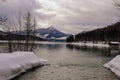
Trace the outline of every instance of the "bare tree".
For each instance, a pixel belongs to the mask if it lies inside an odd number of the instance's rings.
[[[120,8],[120,0],[114,0],[114,4],[113,5],[118,8]]]
[[[0,24],[1,24],[5,23],[8,19],[7,16],[5,16],[1,15],[0,18]]]
[[[26,42],[25,47],[26,45],[25,50],[29,51],[27,50],[29,50],[29,46],[30,34],[31,29],[32,25],[31,21],[32,21],[31,15],[30,12],[28,12],[25,18],[25,25],[26,37],[26,41],[25,39]]]
[[[26,41],[25,46],[25,50],[27,51],[31,50],[29,51],[32,51],[34,44],[33,45],[34,42],[35,34],[36,22],[35,17],[32,17],[30,12],[29,11],[25,17],[25,26],[26,38],[25,43]],[[31,46],[28,45],[32,44],[31,45]]]
[[[33,27],[32,31],[33,35],[32,34],[33,38],[31,44],[31,49],[30,49],[32,52],[35,46],[35,37],[36,35],[35,30],[37,25],[35,16],[33,20],[33,24],[32,29]]]
[[[2,30],[3,28],[4,32],[8,32],[7,33],[6,39],[8,40],[8,45],[7,49],[8,47],[8,52],[12,52],[13,48],[12,49],[13,43],[11,36],[12,35],[11,32],[12,27],[9,26],[12,24],[10,20],[8,20],[7,16],[0,16],[0,21],[2,26]]]
[[[35,17],[32,17],[31,13],[29,11],[23,18],[23,14],[22,16],[21,12],[19,12],[19,16],[18,19],[10,19],[8,20],[7,16],[0,16],[0,21],[1,25],[5,25],[2,27],[2,29],[9,34],[7,35],[8,41],[8,50],[9,52],[18,51],[24,51],[22,50],[27,51],[33,51],[33,49],[35,45],[34,46],[35,38],[35,33],[36,25],[37,25]],[[15,31],[13,32],[17,33],[19,34],[14,34],[10,31]],[[25,34],[23,36],[22,32],[22,30]],[[25,39],[25,43],[24,44],[23,39]],[[18,37],[16,38],[16,36],[19,36],[19,39]],[[17,39],[17,44],[16,42]],[[15,37],[13,37],[14,35]]]
[[[120,0],[114,0],[114,4],[113,4],[116,8],[120,10]],[[116,34],[119,35],[120,38],[120,33],[118,33]],[[120,23],[120,20],[119,21]],[[119,41],[120,43],[120,40]]]

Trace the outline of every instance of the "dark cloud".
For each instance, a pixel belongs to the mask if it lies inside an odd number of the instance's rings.
[[[31,11],[33,15],[34,15],[37,17],[39,26],[42,27],[47,27],[51,26],[51,25],[56,27],[56,28],[69,33],[71,32],[73,33],[77,33],[82,31],[86,31],[97,28],[105,26],[109,24],[111,24],[119,20],[119,10],[115,9],[117,8],[113,6],[113,0],[68,0],[70,1],[64,0],[7,0],[7,2],[0,2],[0,15],[4,14],[7,15],[12,16],[12,17],[18,14],[19,11],[21,10],[22,13],[26,13],[27,11]]]

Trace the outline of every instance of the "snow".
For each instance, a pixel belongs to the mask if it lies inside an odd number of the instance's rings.
[[[116,41],[112,42],[109,42],[109,45],[120,45],[120,42],[114,42]]]
[[[113,44],[120,44],[119,42],[114,42],[116,41],[112,42],[109,43]]]
[[[62,40],[66,40],[67,36],[63,37],[57,38],[55,39]]]
[[[104,63],[104,67],[110,69],[114,74],[115,72],[115,76],[116,74],[120,79],[120,55],[117,56],[109,62],[105,64]]]
[[[32,52],[21,52],[17,51],[19,52],[7,53],[1,53],[0,56],[0,80],[8,80],[13,78],[24,72],[27,72],[25,71],[34,67],[38,67],[36,66],[47,64],[47,60],[41,59],[43,58],[39,58]]]
[[[81,42],[74,42],[72,43],[66,43],[68,44],[81,46],[82,45],[89,46],[90,47],[95,46],[100,48],[105,47],[109,47],[109,45],[107,44],[103,44],[102,42],[94,43],[93,45],[93,42],[89,42],[85,43]]]

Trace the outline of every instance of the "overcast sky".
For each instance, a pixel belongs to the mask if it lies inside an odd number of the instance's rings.
[[[38,21],[38,27],[41,28],[46,28],[50,26],[53,26],[58,29],[62,31],[67,33],[71,33],[75,34],[84,31],[86,31],[98,28],[103,27],[110,24],[114,23],[118,21],[120,17],[120,11],[113,6],[113,0],[8,0],[5,2],[0,1],[0,15],[6,15],[10,17],[8,18],[12,18],[17,15],[19,11],[22,11],[24,13],[31,11],[33,15],[35,15]]]

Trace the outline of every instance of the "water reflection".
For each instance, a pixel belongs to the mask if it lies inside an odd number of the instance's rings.
[[[56,44],[39,44],[38,46],[39,48],[43,48],[54,49],[58,49],[62,47],[62,45]]]
[[[45,66],[37,70],[24,75],[21,77],[14,80],[119,80],[109,71],[103,67],[104,64],[109,61],[114,57],[112,56],[116,56],[116,54],[111,53],[111,49],[109,48],[100,48],[96,47],[80,46],[73,45],[59,44],[55,44],[44,43],[37,45],[36,50],[37,51],[36,54],[38,57],[41,57],[47,60],[50,64],[49,66]]]
[[[67,44],[66,47],[67,48],[73,51],[74,50],[86,52],[89,54],[92,54],[93,56],[93,54],[97,56],[106,57],[114,57],[119,54],[119,49],[114,48],[116,49],[109,47],[111,48],[104,47],[100,48],[96,46],[91,46],[81,45],[77,45]]]

